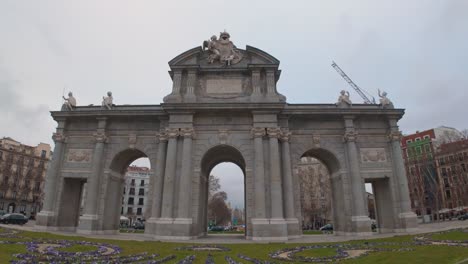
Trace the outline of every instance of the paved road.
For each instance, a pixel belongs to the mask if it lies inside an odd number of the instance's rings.
[[[468,221],[462,221],[454,220],[438,223],[420,224],[417,231],[408,233],[398,233],[380,234],[376,233],[370,236],[348,236],[326,235],[304,235],[300,238],[287,241],[286,243],[307,243],[330,242],[340,242],[353,240],[357,240],[390,237],[398,235],[415,234],[442,231],[458,228],[468,228]],[[179,242],[202,243],[218,244],[229,243],[270,243],[268,242],[261,242],[246,240],[243,235],[233,234],[216,234],[212,235],[210,234],[209,236],[189,241],[176,241]],[[123,233],[116,235],[86,235],[86,237],[91,238],[127,240],[147,241],[153,239],[140,233],[140,234]],[[7,227],[27,231],[38,231],[34,229],[34,221],[30,221],[25,226],[13,225],[6,225],[0,224],[0,227]],[[67,232],[49,232],[51,233],[70,236],[77,236],[77,233]]]

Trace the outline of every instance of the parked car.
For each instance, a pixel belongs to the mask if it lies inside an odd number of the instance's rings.
[[[321,227],[320,228],[319,230],[322,231],[333,231],[333,225],[331,224],[327,224]]]
[[[145,229],[145,225],[144,222],[140,221],[136,221],[134,224],[134,229]]]
[[[466,213],[464,214],[459,216],[458,219],[459,220],[468,220],[468,213]]]
[[[216,231],[217,232],[224,231],[224,227],[222,226],[214,226],[209,230],[212,231]]]
[[[21,214],[16,213],[12,213],[10,214],[6,214],[0,217],[0,223],[9,224],[18,224],[22,225],[28,222],[28,218],[25,216]]]

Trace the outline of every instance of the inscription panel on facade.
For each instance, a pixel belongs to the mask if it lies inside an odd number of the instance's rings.
[[[207,79],[206,82],[206,92],[209,94],[229,94],[236,93],[234,94],[242,93],[242,79],[238,78],[230,78],[228,79]]]
[[[360,152],[361,156],[361,161],[364,163],[385,162],[387,162],[387,160],[386,153],[384,148],[361,148]]]
[[[88,163],[91,161],[92,151],[91,149],[69,149],[67,157],[67,162],[82,163]]]

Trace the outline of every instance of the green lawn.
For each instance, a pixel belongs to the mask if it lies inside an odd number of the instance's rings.
[[[322,231],[316,230],[304,230],[303,233],[305,235],[311,235],[324,234]]]
[[[259,244],[227,244],[222,246],[230,249],[230,251],[204,251],[176,250],[176,248],[194,244],[184,243],[166,243],[154,241],[133,241],[92,239],[78,236],[63,236],[40,232],[19,232],[16,238],[3,237],[2,233],[6,230],[0,230],[0,263],[7,263],[14,259],[14,254],[27,252],[25,245],[11,244],[1,244],[5,241],[27,241],[46,240],[88,241],[92,242],[111,244],[122,248],[121,256],[143,253],[158,253],[162,258],[174,254],[176,258],[166,263],[175,263],[187,256],[192,255],[196,256],[194,263],[204,263],[210,253],[216,263],[226,263],[225,256],[229,256],[237,262],[248,263],[248,261],[238,258],[239,254],[253,258],[270,261],[276,263],[301,263],[292,261],[282,261],[271,258],[269,254],[282,249],[300,247],[314,244],[289,244],[281,243]],[[371,252],[367,255],[354,259],[345,260],[339,263],[438,263],[456,263],[468,258],[468,247],[424,245],[407,244],[413,242],[413,236],[398,236],[389,238],[336,243],[330,245],[344,244],[358,247],[377,248],[392,250],[396,250],[401,248],[412,249],[412,251],[397,251]],[[294,254],[294,256],[309,257],[321,257],[332,256],[336,254],[336,248],[310,248]],[[431,239],[444,240],[457,240],[464,241],[468,240],[468,232],[458,230],[432,236]],[[73,246],[58,249],[62,251],[73,252],[95,251],[98,247],[94,245],[71,245]],[[387,242],[392,244],[376,245],[371,243]]]

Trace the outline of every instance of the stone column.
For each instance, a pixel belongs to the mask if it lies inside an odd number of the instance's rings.
[[[182,81],[182,71],[180,70],[175,70],[172,77],[173,81],[173,85],[171,94],[167,95],[163,100],[165,102],[175,102],[180,101],[181,95],[180,93]]]
[[[87,180],[87,191],[83,215],[80,218],[80,223],[78,229],[78,233],[93,233],[97,230],[98,214],[97,209],[99,197],[101,172],[102,167],[104,150],[107,139],[105,134],[105,130],[106,122],[107,118],[103,117],[97,118],[98,122],[98,127],[96,132],[94,135],[96,144],[93,152],[92,161],[92,171]]]
[[[187,76],[187,88],[185,96],[185,100],[188,101],[195,101],[195,95],[194,91],[196,83],[196,70],[189,70]]]
[[[157,134],[158,140],[159,140],[157,158],[156,162],[155,177],[155,182],[153,185],[153,198],[151,212],[151,217],[147,221],[147,228],[145,228],[145,234],[154,234],[155,228],[156,219],[160,218],[161,214],[162,196],[163,193],[164,175],[166,161],[167,139],[167,134],[163,131]]]
[[[47,173],[44,190],[44,201],[42,210],[37,214],[36,221],[36,225],[38,229],[46,229],[43,227],[52,226],[56,225],[54,224],[56,214],[55,201],[58,190],[57,189],[57,184],[59,181],[61,167],[61,163],[64,155],[65,142],[66,138],[64,135],[65,119],[61,120],[57,120],[58,122],[57,132],[53,134],[52,138],[54,139],[55,145],[51,163],[47,171]]]
[[[266,134],[265,128],[256,127],[252,129],[252,135],[254,138],[254,145],[255,161],[254,175],[255,205],[255,216],[252,218],[266,219],[265,190],[265,185],[264,166],[263,143],[263,138]]]
[[[194,132],[193,128],[182,128],[181,131],[181,136],[183,136],[183,143],[182,164],[180,182],[178,211],[177,218],[186,219],[185,222],[190,218],[191,221],[191,206],[192,176],[192,137],[194,136]]]
[[[177,149],[177,139],[179,135],[179,129],[172,128],[167,130],[167,134],[169,139],[167,150],[167,155],[166,160],[164,182],[164,188],[163,192],[161,214],[161,218],[168,219],[173,219],[173,200],[176,169]]]
[[[278,140],[281,132],[279,128],[268,128],[267,133],[269,138],[270,154],[270,169],[271,191],[271,218],[276,219],[284,219],[283,210],[283,204],[282,185],[280,163],[279,151]]]
[[[400,225],[401,230],[396,231],[409,231],[413,229],[417,228],[417,217],[415,213],[411,209],[410,197],[409,193],[408,184],[403,158],[402,152],[400,144],[401,140],[401,134],[398,127],[397,123],[397,119],[389,119],[390,132],[389,137],[390,142],[392,149],[392,158],[394,173],[396,179],[398,191],[398,197],[397,201],[399,201],[400,213],[399,215],[401,226]]]
[[[353,117],[345,117],[345,130],[344,141],[346,145],[348,163],[349,167],[348,169],[351,185],[351,190],[353,202],[352,219],[352,232],[361,233],[365,235],[372,231],[370,218],[368,217],[368,213],[365,194],[365,188],[363,179],[361,178],[360,171],[359,157],[356,145],[357,135],[354,128]]]
[[[288,219],[296,219],[294,212],[293,186],[292,175],[291,163],[290,152],[289,140],[291,133],[289,132],[282,132],[280,139],[282,143],[282,165],[283,171],[282,169],[283,179],[283,190],[285,213],[285,217]]]

